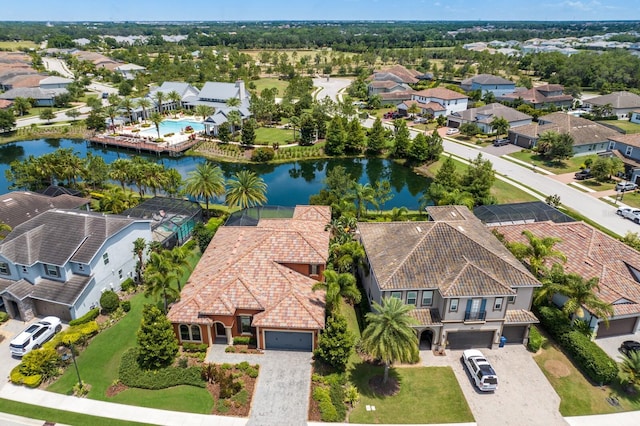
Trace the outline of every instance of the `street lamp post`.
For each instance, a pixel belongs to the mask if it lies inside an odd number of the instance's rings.
[[[82,389],[83,386],[81,378],[77,364],[75,354],[75,349],[74,345],[70,342],[66,343],[62,343],[62,346],[59,348],[64,348],[70,350],[72,359],[77,376],[79,389]]]

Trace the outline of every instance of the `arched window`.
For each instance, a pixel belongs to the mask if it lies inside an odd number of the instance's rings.
[[[190,340],[189,326],[185,325],[186,324],[181,324],[179,328],[180,329],[180,333],[181,339],[182,341],[189,340]]]
[[[179,328],[181,341],[195,341],[202,342],[201,329],[199,325],[191,325],[181,324]]]
[[[201,334],[201,330],[199,325],[192,325],[191,328],[191,340],[196,341],[202,341]]]

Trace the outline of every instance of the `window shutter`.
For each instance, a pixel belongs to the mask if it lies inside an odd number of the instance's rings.
[[[482,299],[480,310],[480,312],[484,312],[486,309],[486,305],[487,299]]]
[[[466,308],[465,312],[468,313],[470,313],[472,304],[472,300],[470,299],[468,300],[467,301]]]

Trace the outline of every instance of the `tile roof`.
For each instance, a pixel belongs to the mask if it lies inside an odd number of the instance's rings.
[[[540,117],[537,123],[533,123],[517,127],[508,131],[511,133],[520,134],[528,137],[537,138],[546,131],[553,131],[559,133],[568,133],[574,138],[574,146],[606,142],[610,138],[619,135],[620,133],[601,124],[586,119],[561,112],[556,112]]]
[[[415,92],[414,90],[409,90],[407,91],[399,91],[380,93],[378,94],[381,96],[382,100],[409,100]]]
[[[420,72],[413,70],[408,69],[401,65],[393,65],[395,66],[378,71],[374,72],[374,74],[379,73],[387,73],[392,74],[396,76],[404,83],[410,84],[414,84],[419,81],[417,77],[420,75]]]
[[[13,101],[8,100],[0,99],[0,109],[5,109],[11,107],[12,104],[13,106]]]
[[[256,226],[234,226],[219,228],[192,274],[181,294],[181,300],[172,307],[168,316],[172,322],[195,323],[209,323],[208,315],[234,315],[237,309],[263,310],[253,317],[253,326],[267,327],[320,329],[324,327],[324,293],[310,291],[316,281],[291,269],[286,265],[299,264],[325,264],[328,257],[329,233],[324,228],[331,216],[330,208],[325,206],[296,206],[292,219],[261,219]]]
[[[593,105],[602,105],[610,104],[615,109],[624,109],[640,107],[640,96],[634,93],[623,91],[619,91],[586,100],[585,103]]]
[[[573,101],[573,96],[564,94],[556,95],[548,95],[547,93],[564,90],[561,85],[547,85],[532,88],[527,90],[516,90],[515,92],[506,94],[501,96],[500,99],[513,100],[521,99],[526,102],[530,103],[534,105],[549,103],[560,103]],[[546,86],[560,86],[560,89],[550,88]]]
[[[459,112],[453,113],[452,116],[457,116],[466,121],[490,124],[494,118],[504,118],[510,123],[532,119],[532,117],[513,108],[497,103],[493,103],[477,108],[472,108]]]
[[[514,293],[513,286],[541,286],[531,274],[471,213],[459,214],[466,207],[456,206],[457,212],[454,220],[445,220],[446,214],[441,214],[440,207],[430,208],[429,212],[434,222],[424,222],[358,223],[358,230],[373,272],[380,288],[384,290],[401,289],[412,289],[418,287],[438,288],[443,296],[486,295],[510,295]],[[450,206],[443,208],[445,213],[456,213]]]
[[[508,309],[506,313],[505,320],[505,325],[516,324],[524,324],[539,323],[539,321],[535,315],[530,311],[522,309]]]
[[[425,97],[445,100],[464,99],[468,99],[468,96],[452,90],[444,88],[438,87],[436,88],[432,88],[419,91],[414,94],[416,96],[420,96]]]
[[[600,291],[596,293],[601,300],[613,304],[615,316],[640,313],[640,284],[636,278],[640,270],[640,253],[627,245],[601,232],[582,222],[564,223],[539,222],[519,225],[507,225],[496,227],[508,241],[518,241],[525,242],[525,238],[522,234],[522,230],[528,230],[538,237],[554,237],[562,240],[554,246],[566,255],[568,261],[564,265],[565,271],[579,274],[586,279],[598,276]]]
[[[418,324],[422,325],[442,325],[441,320],[438,309],[420,308],[415,308],[410,311],[409,314],[412,317],[417,320]]]

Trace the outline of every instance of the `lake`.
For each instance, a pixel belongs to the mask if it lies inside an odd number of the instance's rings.
[[[238,170],[247,169],[253,170],[263,178],[268,187],[267,196],[269,205],[293,206],[297,204],[308,204],[310,195],[318,193],[322,187],[326,172],[337,165],[342,165],[361,183],[373,182],[385,179],[390,181],[394,197],[383,205],[384,210],[402,206],[412,209],[418,209],[420,196],[429,184],[430,180],[413,172],[409,169],[388,160],[373,158],[369,159],[359,158],[341,158],[337,159],[307,160],[281,164],[246,164],[219,162],[212,162],[219,165],[227,178]],[[81,157],[85,157],[88,150],[103,157],[106,163],[110,163],[119,158],[130,158],[136,154],[130,151],[87,147],[84,140],[56,139],[40,139],[12,143],[0,146],[0,191],[4,193],[9,192],[9,183],[6,179],[5,173],[12,161],[22,160],[30,155],[39,156],[54,151],[59,148],[72,148]],[[205,159],[198,157],[183,156],[178,158],[145,156],[146,158],[158,161],[168,167],[175,168],[184,177]]]

